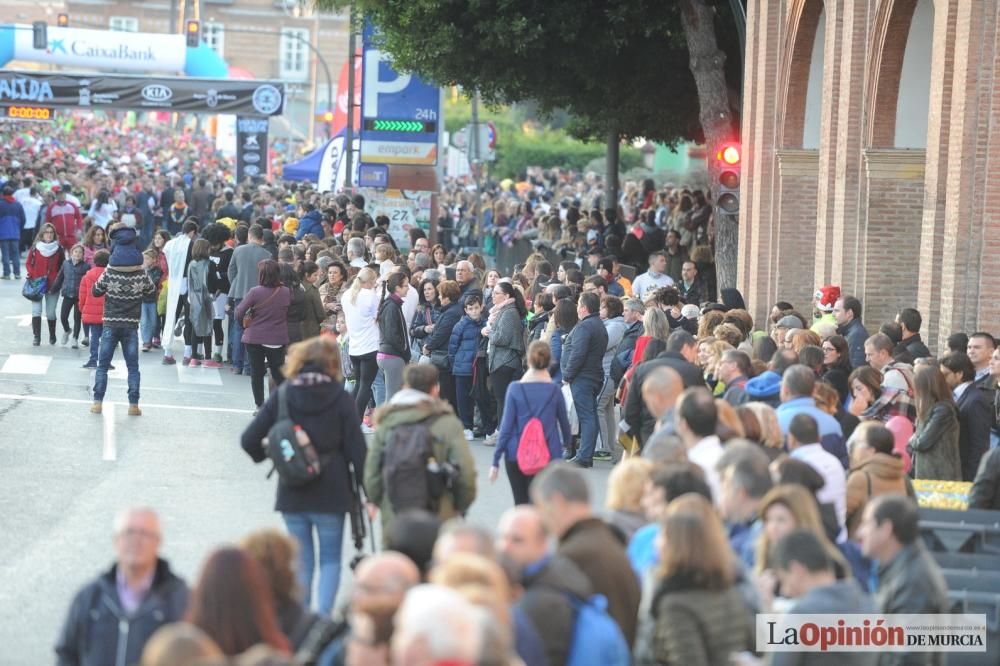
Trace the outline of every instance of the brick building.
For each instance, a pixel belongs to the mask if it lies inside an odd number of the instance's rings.
[[[288,84],[290,91],[285,114],[288,124],[283,127],[305,135],[309,129],[312,101],[315,95],[317,112],[326,111],[327,83],[324,71],[303,39],[315,46],[329,66],[334,96],[340,72],[348,53],[348,22],[346,14],[318,14],[298,16],[295,8],[300,4],[295,0],[199,0],[203,40],[220,54],[237,76],[283,80]],[[167,0],[68,0],[64,1],[6,0],[4,20],[19,23],[46,20],[54,26],[57,13],[67,12],[73,27],[156,33],[179,32],[182,2]],[[188,0],[186,17],[195,18],[192,0]],[[272,133],[281,133],[281,126],[272,129]]]
[[[932,349],[941,349],[952,331],[998,330],[1000,300],[988,287],[1000,281],[1000,184],[996,159],[1000,150],[1000,66],[1000,0],[749,0],[742,137],[744,149],[738,282],[757,318],[765,316],[774,300],[787,300],[806,313],[816,286],[835,283],[862,300],[869,331],[890,320],[901,307],[916,306],[925,317],[924,337]]]

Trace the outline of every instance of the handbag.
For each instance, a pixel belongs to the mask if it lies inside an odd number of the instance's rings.
[[[37,302],[41,301],[47,292],[48,283],[47,276],[42,276],[35,278],[27,278],[22,288],[22,294],[28,301]]]
[[[580,430],[580,425],[573,398],[571,388],[569,384],[562,384],[561,391],[566,405],[567,417],[571,427],[571,433],[575,436],[579,434]]]
[[[276,287],[269,296],[256,306],[250,306],[245,312],[242,319],[242,326],[244,330],[250,328],[255,315],[255,307],[262,306],[268,302],[277,294],[280,289]]]
[[[450,368],[448,352],[444,350],[432,350],[430,357],[430,363],[441,370],[449,370]]]

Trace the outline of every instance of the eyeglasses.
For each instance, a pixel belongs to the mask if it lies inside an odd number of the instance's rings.
[[[831,346],[825,346],[821,349],[823,349],[824,353],[837,351],[835,347]]]
[[[128,528],[119,532],[119,536],[127,538],[133,538],[147,540],[159,540],[160,534],[152,531],[135,528]]]

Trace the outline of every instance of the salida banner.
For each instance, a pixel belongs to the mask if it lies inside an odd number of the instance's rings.
[[[285,98],[284,84],[276,81],[246,80],[220,80],[193,78],[135,76],[94,74],[90,75],[9,71],[0,71],[0,106],[27,104],[60,108],[87,108],[111,110],[135,110],[238,114],[248,116],[277,116],[283,113]]]
[[[237,177],[237,182],[241,183],[249,176],[255,183],[267,176],[268,144],[268,118],[237,117],[236,124],[237,155],[236,159]]]

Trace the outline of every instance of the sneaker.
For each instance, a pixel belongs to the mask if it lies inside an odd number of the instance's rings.
[[[176,365],[176,361],[174,357],[167,355],[169,356],[164,356],[162,362],[163,365]]]
[[[192,358],[190,357],[183,357],[182,360],[182,365],[185,366],[190,366],[191,364]]]
[[[82,366],[82,368],[87,369],[96,369],[97,367],[96,362],[88,362]]]
[[[90,409],[90,413],[95,414],[102,414],[102,402],[94,402]]]
[[[129,416],[141,416],[142,413],[138,405],[134,404],[129,406],[128,413]]]
[[[40,346],[40,337],[35,337],[34,336],[32,345],[36,347]]]
[[[182,364],[192,367],[197,367],[201,365],[202,361],[195,357],[190,358],[185,358]]]
[[[109,371],[113,371],[116,369],[114,365],[113,364],[109,364],[108,369]]]
[[[152,347],[152,343],[143,343],[142,347],[142,351],[145,352],[149,352]]]
[[[155,349],[161,349],[161,343],[160,338],[156,337],[155,336],[152,340],[152,347]]]
[[[218,353],[214,353],[212,357],[211,361],[217,363],[221,364],[223,360],[222,355]]]
[[[204,368],[209,368],[216,369],[223,368],[222,363],[215,360],[206,360],[201,362],[201,366]]]
[[[243,370],[241,368],[237,368],[233,367],[232,369],[231,367],[231,373],[235,375],[241,375],[243,374]]]
[[[71,349],[79,349],[79,342],[77,338],[73,338],[72,341],[71,345]]]
[[[11,279],[10,275],[2,275],[1,277],[0,275],[0,279],[5,280],[9,280]]]
[[[498,436],[498,431],[495,431],[485,437],[484,444],[488,446],[495,446]]]
[[[606,461],[612,460],[612,455],[609,451],[597,450],[593,456],[593,460]]]
[[[61,342],[62,346],[66,346],[68,343],[70,335],[70,331],[65,331],[63,334]]]
[[[590,461],[581,459],[579,457],[575,457],[567,461],[579,467],[584,468],[593,468],[593,462],[591,459]]]
[[[81,341],[82,346],[87,347],[89,346],[89,338],[86,336],[84,336]]]
[[[466,440],[468,441],[472,441],[475,439],[473,431],[468,429],[464,429],[464,435]]]

